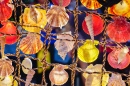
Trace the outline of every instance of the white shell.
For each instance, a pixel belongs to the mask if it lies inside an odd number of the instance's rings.
[[[29,70],[24,68],[25,67],[31,69],[32,69],[32,62],[29,58],[25,58],[22,62],[22,66],[23,64],[22,69],[25,74],[29,74],[28,73]],[[24,67],[23,68],[23,66],[24,66]]]
[[[68,41],[63,39],[74,40],[73,39],[72,35],[71,37],[71,32],[65,32],[63,33],[58,35],[57,37],[58,39],[62,39],[63,40],[57,40],[55,43],[55,47],[58,51],[58,55],[60,55],[64,61],[66,55],[67,55],[68,52],[72,50],[74,45],[74,41]],[[64,34],[64,35],[63,36],[63,34]]]

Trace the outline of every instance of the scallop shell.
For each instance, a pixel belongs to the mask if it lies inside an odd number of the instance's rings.
[[[85,86],[102,86],[106,86],[108,82],[109,78],[109,74],[107,73],[103,74],[102,83],[102,85],[101,84],[101,74],[91,74],[83,73],[84,78],[85,76],[86,81],[85,82]]]
[[[35,8],[35,10],[37,14],[37,22],[35,22],[31,17],[33,16],[30,16],[30,8],[26,8],[25,7],[24,12],[20,17],[20,23],[23,23],[24,26],[22,26],[24,29],[30,32],[35,32],[40,33],[42,27],[43,29],[47,23],[46,14],[46,10]],[[34,27],[27,27],[29,26],[36,26]],[[36,6],[38,5],[33,5]]]
[[[90,63],[94,61],[98,58],[99,52],[99,50],[94,46],[96,45],[100,42],[95,40],[94,41],[94,45],[91,40],[86,40],[86,41],[83,45],[78,48],[78,58],[82,61],[88,63]],[[93,54],[93,52],[94,52],[94,53]]]
[[[130,29],[129,25],[130,27],[130,23],[128,23],[124,17],[114,17],[114,22],[109,23],[107,27],[106,26],[107,30],[107,33],[110,39],[111,39],[116,42],[120,43],[127,42],[130,38],[130,33],[129,35],[130,31],[129,29]]]
[[[12,86],[13,79],[13,76],[6,76],[3,80],[0,76],[1,79],[0,82],[0,86]],[[15,80],[13,84],[15,84],[13,86],[18,86],[18,84],[16,80]]]
[[[87,8],[89,9],[93,9],[93,10],[101,8],[103,6],[96,0],[80,0],[83,5]]]
[[[5,77],[11,75],[14,71],[14,67],[12,65],[12,61],[11,61],[4,59],[0,59],[0,75],[1,77]]]
[[[129,65],[130,61],[130,55],[127,53],[126,55],[120,63],[118,63],[118,55],[120,52],[120,50],[118,49],[113,50],[110,54],[109,52],[108,57],[107,59],[110,66],[116,69],[118,68],[119,69],[123,69],[127,67]]]
[[[12,9],[5,3],[0,3],[0,21],[5,21],[9,19],[12,15]]]
[[[62,85],[66,83],[68,79],[68,77],[69,77],[67,72],[64,70],[64,66],[62,65],[59,65],[55,66],[52,70],[49,75],[49,78],[52,83],[56,85]]]
[[[69,5],[71,1],[72,0],[62,0],[62,2],[61,6],[65,7]],[[61,0],[52,0],[52,1],[54,5],[58,5],[59,7],[59,1]]]
[[[129,6],[130,8],[130,1],[128,0],[122,0],[122,1],[115,5],[113,5],[113,6],[108,8],[108,13],[110,14],[122,16],[126,16],[127,18],[127,14],[128,14],[130,10]],[[123,10],[120,10],[121,9]]]
[[[71,32],[65,32],[63,33],[58,35],[57,38],[59,39],[63,39],[61,40],[57,40],[54,45],[55,45],[55,47],[58,51],[58,53],[62,58],[64,60],[68,52],[72,50],[74,45],[74,41],[68,41],[64,39],[73,40],[73,37],[71,36]],[[64,34],[64,35],[63,36],[63,34]]]
[[[101,33],[104,29],[103,24],[104,26],[104,20],[99,16],[95,14],[91,14],[92,16],[92,20],[93,28],[94,36],[95,36]],[[82,27],[85,33],[88,34],[89,34],[88,26],[87,25],[85,19],[82,23]],[[87,14],[86,16],[88,16]],[[97,23],[97,21],[98,21],[98,22]]]
[[[112,74],[112,76],[110,78],[107,86],[126,86],[125,82],[123,81],[121,75],[117,74]]]
[[[38,34],[32,33],[28,33],[28,35],[24,38],[21,40],[19,47],[23,53],[28,54],[34,54],[38,52],[40,49],[41,51],[41,49],[43,46],[43,44],[41,40],[40,41],[40,36]]]
[[[54,5],[49,9],[51,10],[48,10],[47,15],[46,13],[48,23],[52,26],[55,27],[60,27],[64,26],[68,23],[69,17],[69,16],[65,11],[65,7],[62,7]]]
[[[13,0],[1,0],[0,3],[8,3]]]
[[[29,58],[25,58],[22,62],[22,66],[23,64],[22,69],[25,74],[28,74],[29,69],[33,69],[32,68],[32,62]],[[24,68],[25,66],[26,68]],[[26,69],[27,67],[28,69]],[[24,67],[23,68],[23,66],[24,66]]]

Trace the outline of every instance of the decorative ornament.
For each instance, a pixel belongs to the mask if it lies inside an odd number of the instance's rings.
[[[107,28],[107,31],[106,31],[110,39],[111,39],[116,42],[120,43],[127,42],[130,38],[130,29],[129,31],[130,27],[129,28],[130,24],[130,23],[128,23],[124,17],[114,17],[113,19],[115,20],[107,25],[109,26],[105,27]]]
[[[7,58],[9,57],[6,57],[4,53],[5,45],[5,37],[1,37],[0,39],[1,43],[1,54],[2,58],[0,60],[0,77],[5,77],[11,75],[14,71],[14,67],[12,65],[12,61]]]
[[[94,62],[98,57],[99,53],[99,50],[94,46],[97,45],[99,44],[99,41],[94,40],[94,44],[91,40],[86,40],[83,45],[78,48],[78,58],[82,61],[88,63]],[[94,53],[93,54],[93,52],[94,52]]]
[[[101,74],[96,74],[92,72],[102,72],[102,65],[101,64],[97,64],[93,66],[91,63],[86,69],[87,72],[91,72],[93,74],[83,73],[84,78],[85,76],[86,81],[85,82],[85,86],[102,86],[106,86],[108,82],[109,78],[109,74],[107,73],[103,74],[102,83],[102,85],[101,84]]]
[[[12,14],[13,8],[12,10],[13,5],[11,4],[9,4],[9,0],[3,0],[1,1],[0,2],[0,22],[3,21],[7,21],[12,15]]]
[[[63,60],[64,60],[68,52],[72,50],[74,45],[74,41],[67,41],[69,40],[73,40],[73,37],[71,36],[71,32],[65,32],[63,33],[58,35],[57,38],[61,40],[56,40],[55,44],[54,44],[56,49],[58,50],[58,54],[60,55]],[[65,40],[66,39],[68,40]]]
[[[46,15],[48,23],[52,26],[55,27],[60,27],[61,28],[67,24],[69,20],[69,16],[65,11],[65,7],[62,7],[54,5],[47,11],[47,15]]]
[[[128,14],[130,10],[129,5],[130,7],[130,1],[128,0],[122,0],[117,4],[113,5],[113,6],[108,8],[108,13],[110,14],[122,16],[128,17],[126,15]],[[120,10],[121,9],[123,10]]]
[[[52,0],[53,4],[55,5],[66,7],[70,4],[71,0]],[[61,5],[59,4],[61,3]],[[60,1],[61,1],[61,2],[60,2]]]
[[[41,28],[44,28],[47,23],[46,14],[46,10],[41,9],[37,8],[35,8],[35,6],[39,6],[40,5],[35,5],[33,6],[29,7],[31,8],[26,8],[25,7],[24,12],[20,17],[20,23],[24,24],[23,25],[22,27],[27,31],[32,32],[41,33],[39,32],[43,29]]]
[[[7,76],[3,79],[0,79],[0,86],[12,86],[13,78],[13,76]],[[13,85],[14,86],[18,86],[18,83],[15,79]]]
[[[35,73],[35,71],[33,70],[29,70],[26,78],[26,82],[25,86],[29,86],[29,84],[33,77]]]
[[[82,27],[84,31],[86,34],[90,34],[89,29],[90,26],[94,26],[90,29],[93,29],[94,36],[95,36],[101,33],[104,29],[103,24],[104,26],[104,20],[99,16],[95,14],[91,14],[92,18],[90,21],[88,21],[84,20],[82,24]],[[87,14],[85,20],[88,16],[88,14]],[[91,24],[86,24],[89,23]]]
[[[13,23],[9,22],[2,22],[3,27],[0,28],[0,32],[3,33],[2,35],[1,33],[0,36],[0,37],[3,36],[4,33],[5,34],[14,34],[10,36],[10,35],[9,36],[7,35],[5,39],[5,43],[8,44],[14,44],[16,41],[17,43],[17,41],[19,37],[17,34],[17,30]]]
[[[41,51],[41,49],[43,46],[43,44],[41,40],[40,39],[40,35],[39,35],[35,33],[28,33],[27,36],[22,39],[20,43],[19,47],[23,53],[28,54],[34,54],[38,52],[40,49]]]
[[[107,86],[126,86],[125,82],[123,81],[121,75],[112,73],[112,76],[110,78]]]
[[[113,51],[109,53],[108,58],[107,57],[109,65],[114,68],[117,69],[118,68],[119,69],[123,69],[127,67],[129,65],[130,61],[130,56],[128,52],[128,50],[125,46],[125,48],[119,49],[113,49]]]
[[[22,69],[25,74],[28,74],[29,69],[32,69],[32,61],[29,58],[24,58],[24,60],[22,61],[22,65],[24,65],[22,66]],[[25,66],[23,67],[23,66]],[[25,68],[24,68],[25,67]],[[28,69],[27,69],[28,68]]]
[[[67,67],[63,65],[59,64],[60,65],[56,65],[52,70],[49,75],[49,78],[52,83],[52,84],[57,85],[62,85],[66,83],[68,79],[68,74],[64,69],[68,68]]]
[[[110,7],[118,3],[121,3],[119,2],[123,0],[112,0],[114,1],[110,0],[97,0],[99,3],[106,7]]]
[[[80,0],[81,2],[86,8],[94,10],[101,8],[103,6],[96,0]]]

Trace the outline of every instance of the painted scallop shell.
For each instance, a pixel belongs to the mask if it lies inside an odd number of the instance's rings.
[[[125,16],[130,10],[129,6],[130,8],[130,1],[128,0],[124,0],[120,1],[118,4],[111,6],[113,7],[108,8],[108,13],[111,14],[123,16]],[[123,10],[120,10],[121,9]]]
[[[120,2],[122,0],[97,0],[99,3],[106,7],[110,7]]]
[[[71,1],[72,0],[52,0],[53,4],[56,5],[60,6],[60,2],[58,1],[62,1],[61,4],[61,6],[65,7],[69,5]]]
[[[73,40],[73,37],[71,36],[71,32],[65,32],[56,36],[58,37],[57,38],[62,40],[56,40],[55,44],[54,44],[56,49],[58,50],[58,53],[62,58],[64,60],[68,52],[72,50],[74,45],[74,41],[67,41],[69,40]],[[63,36],[63,34],[64,34],[64,35]],[[65,40],[66,39],[68,40]]]
[[[108,58],[107,59],[110,66],[116,69],[118,68],[119,69],[123,69],[127,67],[129,65],[130,61],[130,55],[127,53],[125,57],[124,57],[120,63],[118,62],[119,60],[117,59],[119,59],[118,55],[120,54],[120,49],[114,49],[113,51],[108,54]]]
[[[81,2],[86,8],[94,10],[97,9],[101,8],[103,6],[96,0],[80,0]]]
[[[34,54],[38,52],[40,49],[41,51],[41,49],[43,46],[43,44],[41,40],[40,39],[40,35],[33,33],[28,33],[27,36],[22,39],[20,43],[19,47],[23,53],[28,54]]]
[[[52,70],[49,75],[49,78],[52,83],[53,84],[58,85],[62,85],[66,83],[68,79],[68,77],[69,77],[67,72],[63,69],[65,69],[65,66],[61,65],[56,65]]]
[[[104,20],[99,16],[95,14],[91,14],[92,16],[92,20],[93,28],[94,36],[95,36],[101,33],[104,29],[103,24],[104,26]],[[82,22],[82,27],[85,33],[88,34],[89,34],[89,32],[87,24],[85,20]],[[86,16],[88,16],[87,14]]]
[[[23,64],[22,69],[25,74],[28,74],[29,69],[33,69],[32,68],[32,62],[29,58],[25,58],[22,62],[22,66]],[[25,66],[26,68],[24,68]],[[26,69],[27,67],[28,69]],[[24,66],[24,67],[23,68],[23,66]]]
[[[121,75],[117,74],[112,74],[112,76],[110,78],[107,86],[126,86],[125,82],[123,81]]]
[[[25,7],[24,12],[20,17],[20,23],[21,23],[25,26],[22,26],[24,29],[30,32],[35,32],[40,33],[42,27],[43,29],[47,23],[46,14],[46,10],[36,8],[33,6],[32,5],[33,9],[33,10],[30,8],[26,8]],[[35,21],[34,22],[34,18],[35,16],[37,20]],[[29,26],[35,26],[33,27],[27,27]],[[36,4],[35,6],[37,6]]]
[[[5,21],[9,19],[12,15],[12,8],[7,5],[9,4],[3,3],[0,2],[0,21]]]
[[[6,76],[5,78],[0,80],[0,86],[12,86],[13,79],[13,76]],[[18,86],[18,82],[15,80],[13,84],[15,84],[13,86]],[[1,77],[0,76],[0,78],[1,78]]]
[[[110,39],[114,41],[119,43],[126,42],[130,39],[130,29],[129,31],[130,27],[129,28],[130,24],[130,23],[128,23],[124,17],[114,17],[114,21],[108,24],[107,28],[106,26],[107,30],[107,33]]]
[[[6,34],[16,34],[13,36],[14,35],[10,36],[6,36],[5,41],[6,44],[14,44],[16,41],[17,43],[17,41],[19,37],[17,34],[17,29],[15,25],[14,27],[14,24],[10,22],[2,22],[3,27],[0,28],[0,32]],[[3,36],[1,33],[0,36]],[[16,35],[17,35],[17,36],[16,37]]]
[[[99,50],[95,47],[97,46],[94,46],[99,44],[99,41],[94,40],[94,44],[91,40],[86,40],[84,44],[78,48],[78,58],[82,61],[88,63],[94,62],[98,57],[99,53]],[[94,52],[94,53],[93,54],[93,52]]]
[[[84,78],[86,79],[85,84],[85,86],[101,86],[101,74],[97,74],[91,73],[93,74],[83,73]],[[102,72],[102,65],[101,64],[97,64],[93,66],[91,63],[86,69],[86,71],[91,72]],[[108,82],[109,78],[109,74],[108,73],[104,73],[106,74],[103,74],[102,82],[102,86],[106,86]]]
[[[67,24],[69,20],[69,16],[65,11],[65,7],[62,7],[54,5],[47,11],[46,17],[47,15],[47,20],[50,25],[54,27],[61,27],[61,28]]]
[[[0,59],[0,75],[1,77],[5,77],[11,75],[14,71],[14,67],[12,65],[12,61],[11,61],[4,59]]]
[[[8,3],[13,0],[1,0],[0,3]]]

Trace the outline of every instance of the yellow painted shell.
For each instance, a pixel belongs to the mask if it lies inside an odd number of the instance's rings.
[[[86,8],[94,10],[97,9],[101,8],[103,6],[96,0],[80,0],[81,2]]]
[[[6,76],[5,78],[0,80],[0,86],[12,86],[13,78],[13,76]],[[18,82],[15,80],[13,84],[13,86],[18,86]]]
[[[40,49],[41,51],[41,49],[43,46],[43,44],[41,40],[40,39],[40,35],[33,33],[28,33],[27,36],[22,39],[20,43],[19,47],[23,53],[28,54],[34,54],[38,52]]]
[[[109,78],[109,74],[107,73],[103,74],[102,83],[102,85],[100,84],[101,82],[101,74],[96,74],[92,73],[94,74],[83,73],[83,75],[85,78],[86,79],[85,86],[105,86],[107,85]],[[86,69],[86,71],[91,72],[102,72],[102,64],[97,64],[93,66],[93,64],[90,64]]]
[[[49,75],[49,78],[52,83],[53,84],[58,85],[62,85],[66,83],[68,79],[68,74],[64,69],[65,66],[64,66],[60,64],[61,65],[56,65],[52,70]]]
[[[47,14],[46,15],[48,23],[52,26],[55,27],[60,27],[64,26],[68,23],[69,17],[70,16],[66,13],[65,8],[66,7],[62,7],[54,5],[47,11]]]
[[[24,26],[22,26],[24,29],[30,32],[35,32],[39,33],[41,30],[42,27],[43,29],[47,23],[46,14],[46,10],[35,8],[35,10],[37,14],[38,15],[34,15],[37,16],[37,22],[35,22],[31,17],[33,16],[30,16],[30,8],[26,8],[25,7],[24,12],[20,17],[20,23],[23,23]],[[27,27],[29,26],[38,26],[38,27]],[[41,28],[37,28],[39,27]]]
[[[14,67],[12,65],[12,61],[11,61],[4,59],[0,59],[0,77],[5,77],[12,74],[14,71]]]
[[[129,9],[130,5],[130,0],[123,0],[117,4],[113,5],[113,6],[108,8],[108,13],[110,14],[122,16],[129,17],[130,7]],[[121,9],[123,10],[120,10]]]
[[[99,44],[99,41],[94,40],[94,45],[91,40],[86,40],[84,44],[78,48],[78,58],[82,61],[88,63],[90,63],[94,61],[98,58],[99,52],[99,50],[94,46],[97,45]]]

